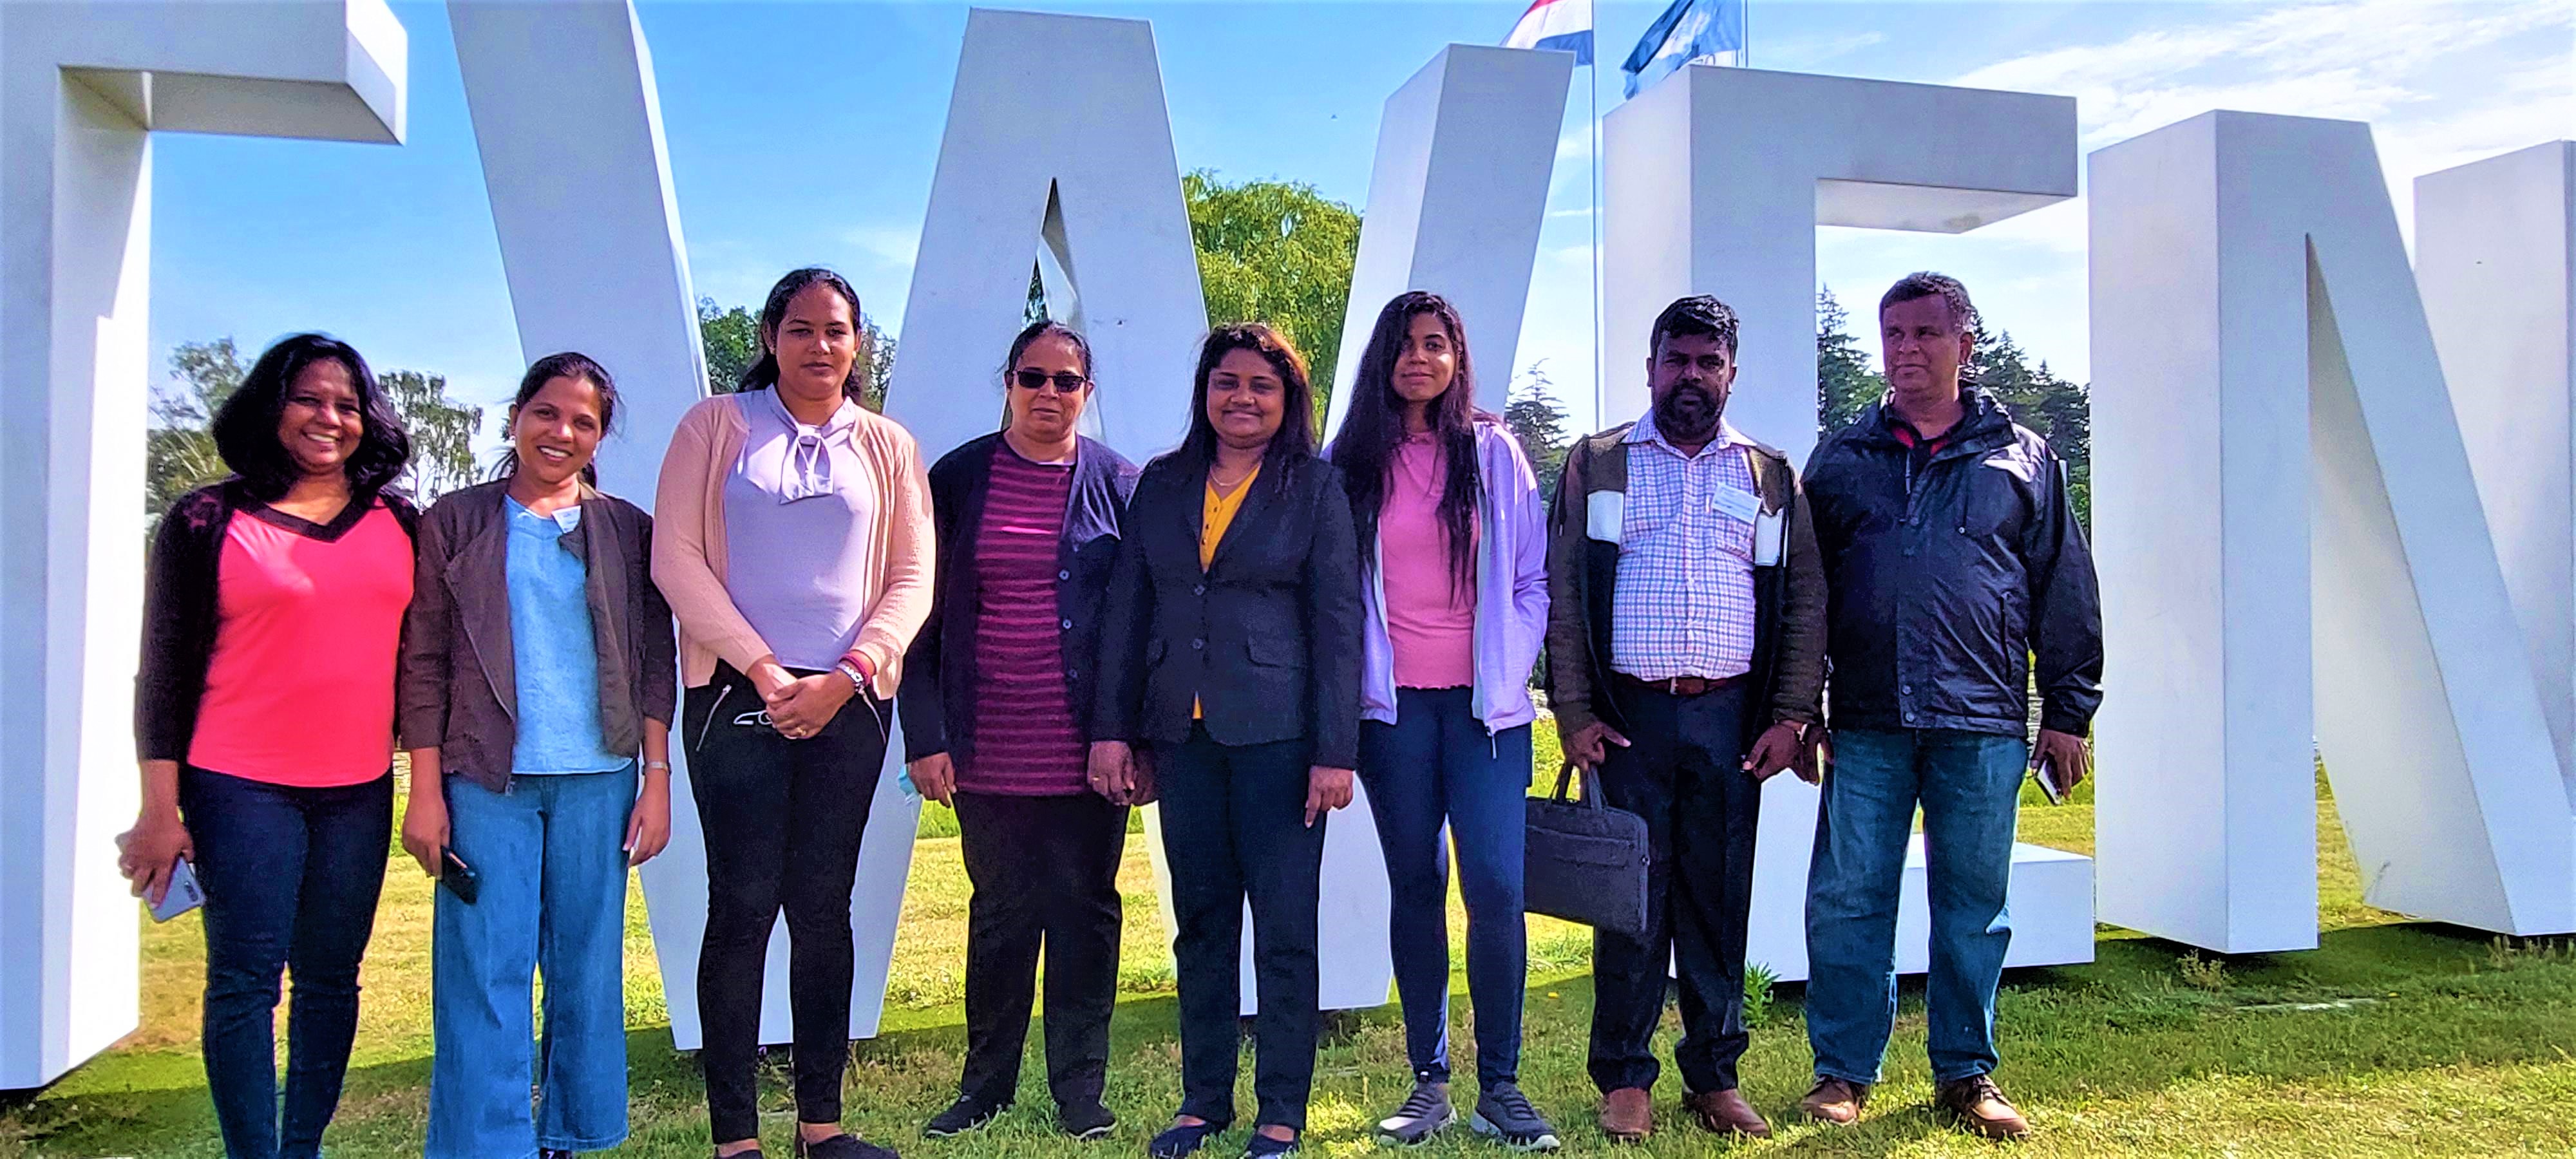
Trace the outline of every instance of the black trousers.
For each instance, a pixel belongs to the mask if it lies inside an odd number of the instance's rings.
[[[1257,1124],[1304,1129],[1319,1027],[1318,895],[1326,819],[1304,825],[1311,748],[1303,739],[1244,746],[1220,745],[1196,724],[1183,744],[1157,746],[1162,833],[1177,928],[1175,946],[1184,1093],[1180,1113],[1220,1124],[1232,1123],[1238,1059],[1242,920],[1248,900],[1254,927]]]
[[[1740,685],[1688,697],[1625,686],[1616,689],[1630,747],[1611,746],[1600,773],[1606,803],[1646,818],[1652,850],[1647,931],[1643,939],[1595,931],[1595,992],[1588,1070],[1599,1089],[1650,1088],[1660,1072],[1651,1043],[1663,1009],[1668,961],[1677,968],[1683,1036],[1674,1053],[1688,1092],[1696,1094],[1733,1089],[1749,1037],[1743,1018],[1743,977],[1761,784],[1742,768],[1745,689]]]
[[[1115,1002],[1123,911],[1117,883],[1129,809],[1087,792],[1072,796],[1029,797],[959,792],[954,795],[964,864],[971,883],[965,969],[966,1054],[960,1082],[960,1095],[988,1106],[1008,1105],[1015,1096],[1043,947],[1046,1057],[1050,1091],[1060,1107],[1083,1108],[1101,1103],[1108,1058],[1110,1021]]]
[[[711,683],[687,690],[682,723],[690,754],[690,780],[707,851],[708,912],[696,984],[704,1042],[700,1055],[713,1139],[720,1144],[758,1136],[755,1072],[766,949],[782,910],[789,932],[794,1084],[800,1122],[837,1122],[841,1115],[840,1088],[848,1057],[854,949],[849,909],[863,833],[886,753],[886,703],[862,693],[813,739],[788,740],[771,726],[755,686],[728,666],[720,665]]]

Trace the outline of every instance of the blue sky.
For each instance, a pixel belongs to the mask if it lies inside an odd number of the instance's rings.
[[[2321,0],[2305,3],[1878,3],[1751,0],[1750,36],[1755,67],[2075,94],[2086,151],[2218,107],[2372,120],[2403,223],[2415,175],[2576,133],[2576,9],[2561,0]],[[522,365],[442,4],[395,3],[411,41],[410,137],[401,147],[165,135],[156,139],[152,328],[157,377],[173,344],[230,335],[250,350],[297,328],[346,336],[379,365],[442,372],[468,401],[504,400]],[[898,326],[967,11],[963,3],[640,3],[655,61],[673,178],[698,294],[754,306],[779,272],[815,261],[842,269],[890,331]],[[1153,20],[1182,168],[1310,182],[1331,198],[1363,206],[1382,101],[1446,42],[1494,43],[1520,14],[1520,2],[1012,4]],[[1967,281],[1988,319],[2072,378],[2088,377],[2082,199],[1958,237],[1830,229],[1819,234],[1820,277],[1865,314],[1878,289],[1912,268],[1944,268]],[[1517,368],[1543,361],[1579,426],[1590,425],[1588,70],[1577,70]],[[1616,105],[1619,59],[1661,7],[1653,2],[1600,5],[1600,109]]]

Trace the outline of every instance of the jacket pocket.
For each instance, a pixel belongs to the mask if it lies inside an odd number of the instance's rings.
[[[1246,641],[1246,652],[1252,665],[1268,668],[1301,669],[1307,667],[1308,659],[1304,648],[1292,642],[1268,638],[1254,638]]]

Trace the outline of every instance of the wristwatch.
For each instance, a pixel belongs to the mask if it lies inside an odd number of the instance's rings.
[[[856,691],[865,692],[867,685],[867,677],[859,664],[845,657],[835,665],[835,670],[850,679]]]

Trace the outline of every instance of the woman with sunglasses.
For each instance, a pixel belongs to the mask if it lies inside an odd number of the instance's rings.
[[[892,1159],[895,1153],[840,1128],[854,962],[850,895],[888,740],[887,704],[900,681],[903,656],[929,610],[933,561],[926,478],[911,434],[858,405],[865,365],[859,299],[846,280],[823,268],[790,272],[771,290],[760,316],[761,358],[743,373],[740,392],[703,400],[676,427],[658,485],[652,572],[680,621],[684,744],[707,853],[708,913],[696,986],[705,1042],[700,1054],[716,1156],[759,1155],[756,1059],[767,944],[783,910],[789,937],[798,1159]]]
[[[1001,431],[968,442],[933,465],[929,474],[939,559],[931,616],[911,647],[900,700],[911,778],[924,796],[954,806],[971,891],[965,973],[967,1047],[957,1100],[923,1128],[930,1138],[950,1137],[987,1126],[1013,1102],[1043,947],[1048,1080],[1061,1132],[1085,1140],[1106,1136],[1115,1121],[1103,1101],[1123,916],[1117,882],[1131,801],[1091,791],[1086,774],[1101,614],[1135,466],[1104,444],[1075,432],[1093,393],[1089,344],[1079,332],[1051,320],[1021,330],[1004,361],[1007,402]]]

